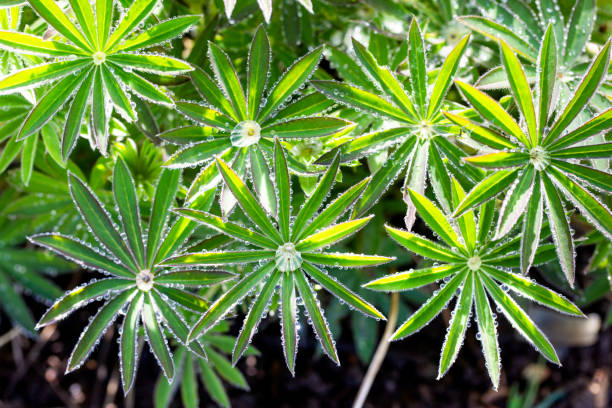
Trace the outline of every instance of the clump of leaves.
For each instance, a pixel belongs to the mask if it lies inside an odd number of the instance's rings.
[[[193,70],[190,65],[175,58],[152,53],[146,53],[141,51],[167,41],[181,34],[198,20],[200,16],[183,16],[159,23],[137,34],[136,29],[147,21],[158,0],[136,0],[120,19],[114,13],[116,8],[114,0],[101,0],[96,2],[95,15],[91,4],[86,1],[70,2],[76,22],[52,0],[33,0],[28,3],[54,31],[53,40],[11,30],[0,30],[0,45],[16,52],[55,58],[50,62],[25,68],[11,73],[0,80],[0,94],[15,93],[54,82],[50,88],[30,112],[19,128],[17,139],[22,140],[33,134],[52,118],[68,101],[72,100],[67,116],[61,143],[61,153],[64,160],[69,156],[78,139],[83,121],[88,124],[88,134],[102,154],[107,154],[109,123],[113,111],[117,112],[127,121],[136,121],[136,113],[130,98],[130,94],[154,103],[173,106],[173,101],[165,91],[136,72],[173,75]],[[116,19],[118,24],[113,29],[112,24]]]
[[[264,153],[273,154],[273,140],[276,136],[282,140],[306,140],[351,131],[351,122],[333,117],[316,116],[331,105],[322,95],[311,94],[293,102],[288,101],[306,82],[316,68],[321,57],[322,47],[318,47],[295,62],[274,85],[269,86],[271,53],[269,39],[264,29],[259,27],[251,43],[247,67],[247,91],[245,95],[240,79],[227,54],[214,43],[209,43],[209,58],[216,82],[204,71],[198,68],[191,74],[193,84],[204,100],[205,104],[179,100],[176,104],[178,110],[203,126],[188,126],[170,130],[159,135],[163,140],[187,146],[177,152],[165,163],[165,167],[178,168],[197,165],[208,162],[216,155],[225,155],[231,159],[233,169],[243,173],[250,161],[253,179],[263,204],[268,210],[272,210],[273,193],[270,189],[269,172]],[[306,173],[310,170],[302,163],[288,156],[288,164],[293,171]]]
[[[32,314],[22,296],[22,292],[29,292],[35,299],[49,302],[61,295],[61,290],[47,277],[61,273],[68,272],[74,269],[74,264],[66,261],[47,252],[21,247],[31,229],[31,224],[28,219],[13,221],[5,216],[0,216],[0,307],[10,320],[21,327],[31,336],[36,336],[35,323]],[[8,188],[0,197],[0,211],[4,212],[8,204],[16,198],[16,190]]]
[[[294,373],[298,342],[297,327],[297,311],[298,295],[303,303],[323,350],[334,362],[339,363],[335,345],[324,316],[308,278],[312,279],[328,291],[356,309],[374,318],[384,319],[383,315],[375,308],[323,271],[317,265],[336,267],[362,267],[380,264],[393,260],[384,256],[326,252],[320,251],[353,234],[365,225],[372,217],[351,220],[334,224],[360,196],[369,180],[365,180],[352,187],[316,215],[317,211],[331,189],[339,167],[339,159],[336,158],[305,205],[298,212],[295,220],[291,222],[291,192],[289,171],[284,151],[277,138],[275,146],[274,169],[275,188],[278,196],[278,211],[274,219],[279,225],[274,227],[269,215],[261,208],[254,195],[236,173],[223,160],[217,159],[217,164],[225,183],[252,224],[251,230],[211,214],[191,209],[177,209],[179,214],[193,219],[249,245],[259,248],[236,251],[219,251],[199,253],[190,253],[169,258],[163,264],[177,267],[195,265],[213,265],[259,263],[255,271],[246,275],[230,289],[217,299],[195,325],[188,336],[191,340],[208,331],[257,285],[264,283],[246,319],[233,351],[233,362],[237,361],[245,351],[274,293],[279,290],[284,354],[289,370]]]
[[[199,402],[197,378],[198,374],[206,391],[215,402],[225,408],[230,408],[230,400],[225,389],[224,382],[234,387],[245,390],[249,390],[248,384],[242,373],[224,355],[231,354],[236,338],[225,333],[229,327],[227,322],[222,321],[210,331],[199,339],[207,352],[208,360],[190,352],[186,346],[179,346],[174,353],[174,363],[178,373],[170,383],[162,374],[159,378],[154,391],[154,402],[156,408],[164,408],[170,406],[176,393],[180,390],[181,401],[185,407],[198,407]],[[245,352],[246,356],[259,355],[259,351],[250,345]]]
[[[482,126],[459,116],[445,114],[453,121],[469,130],[473,138],[490,148],[500,151],[464,159],[473,165],[497,170],[474,187],[454,212],[455,217],[500,193],[510,186],[503,203],[495,237],[499,238],[508,233],[524,212],[521,252],[521,271],[526,274],[531,264],[539,241],[545,201],[561,266],[570,284],[573,285],[575,271],[574,248],[572,233],[561,197],[565,197],[574,204],[591,223],[612,240],[612,213],[589,191],[590,187],[608,192],[612,191],[612,175],[586,165],[587,160],[611,157],[612,143],[581,143],[612,128],[612,108],[578,127],[571,124],[585,107],[607,72],[610,56],[610,42],[606,43],[587,71],[570,101],[564,106],[557,106],[554,96],[558,74],[556,44],[554,31],[551,24],[544,37],[540,53],[536,88],[537,97],[533,96],[527,78],[519,60],[504,41],[500,39],[500,47],[504,69],[510,82],[510,88],[521,116],[520,124],[492,98],[470,85],[456,81],[464,96],[490,126]]]
[[[54,304],[40,320],[38,328],[62,319],[79,308],[95,300],[106,300],[81,335],[69,359],[67,371],[78,369],[90,354],[109,325],[121,314],[125,314],[120,333],[120,357],[123,387],[126,394],[134,382],[137,363],[137,343],[142,334],[139,330],[142,321],[145,337],[167,378],[172,379],[176,370],[160,321],[182,343],[186,342],[189,328],[177,310],[181,308],[203,312],[209,304],[202,298],[186,290],[178,289],[176,285],[199,286],[222,282],[234,276],[227,272],[197,269],[180,269],[157,266],[161,260],[173,253],[187,238],[191,230],[183,220],[179,220],[165,233],[169,218],[169,208],[173,203],[180,184],[180,172],[165,169],[160,177],[147,225],[142,225],[134,181],[124,161],[120,158],[114,167],[113,184],[114,200],[118,211],[119,227],[115,223],[111,215],[85,183],[71,173],[68,174],[71,195],[84,221],[102,247],[95,249],[75,238],[56,233],[40,234],[30,238],[32,242],[50,249],[82,265],[99,271],[111,277],[92,281],[69,292]],[[196,341],[189,344],[194,352],[207,357],[201,344]]]
[[[480,179],[481,173],[478,169],[464,165],[461,160],[466,154],[446,138],[449,133],[450,124],[441,113],[445,95],[452,83],[452,79],[459,66],[461,57],[467,45],[469,36],[465,36],[447,57],[430,92],[427,79],[425,47],[418,23],[415,18],[410,26],[408,56],[410,76],[408,83],[409,92],[404,89],[404,85],[388,67],[381,67],[369,50],[354,39],[353,47],[360,62],[382,92],[382,96],[345,83],[330,81],[312,81],[315,87],[329,97],[341,103],[379,115],[396,122],[400,125],[356,138],[339,146],[342,161],[354,160],[393,145],[397,145],[395,151],[376,172],[353,211],[354,216],[361,216],[371,208],[405,167],[407,168],[404,185],[405,200],[408,205],[406,224],[410,229],[415,221],[414,207],[406,194],[409,188],[423,193],[428,177],[445,209],[450,208],[450,194],[441,179],[449,171],[464,173],[473,184]],[[329,163],[333,152],[319,158],[319,163]]]
[[[273,12],[272,0],[257,0],[257,3],[265,19],[266,23],[269,23]],[[223,0],[226,15],[228,19],[231,19],[237,0]],[[309,13],[313,14],[313,6],[311,0],[297,0]]]
[[[507,291],[511,290],[521,296],[563,313],[582,316],[580,310],[566,298],[526,278],[507,269],[519,267],[519,255],[517,249],[521,238],[517,236],[510,239],[506,236],[496,237],[492,236],[495,207],[494,201],[490,201],[478,207],[478,218],[473,209],[456,218],[456,226],[450,223],[447,214],[427,198],[410,189],[410,196],[420,216],[445,245],[437,243],[413,233],[387,226],[387,231],[392,238],[412,252],[440,264],[435,266],[393,274],[370,282],[365,286],[374,290],[399,291],[414,289],[443,280],[438,290],[392,334],[391,340],[397,340],[416,333],[440,313],[453,298],[457,299],[442,350],[438,374],[441,378],[454,362],[462,345],[473,308],[477,311],[478,337],[482,344],[487,368],[494,388],[498,388],[500,372],[500,353],[497,340],[496,318],[489,303],[489,296],[515,329],[543,355],[552,362],[559,364],[559,360],[553,346]],[[453,209],[465,199],[465,192],[454,178],[451,185]],[[536,262],[547,262],[555,257],[550,245],[541,245],[536,252]]]
[[[466,26],[492,39],[496,42],[500,39],[507,43],[509,47],[522,57],[526,63],[525,72],[530,81],[534,81],[537,75],[537,66],[541,41],[550,25],[556,40],[556,55],[558,62],[559,94],[562,100],[566,101],[577,91],[577,87],[588,67],[584,52],[594,26],[596,15],[596,0],[576,0],[566,21],[557,0],[546,0],[533,2],[535,8],[519,0],[476,0],[483,16],[464,16],[457,18]],[[496,67],[485,74],[478,82],[479,89],[508,87],[508,80],[501,67]],[[605,88],[600,88],[591,102],[596,109],[605,109],[610,107],[610,102],[606,97]]]

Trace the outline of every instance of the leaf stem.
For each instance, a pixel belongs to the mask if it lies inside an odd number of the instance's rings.
[[[390,312],[386,326],[379,344],[360,387],[352,407],[355,408],[362,408],[364,404],[376,376],[385,358],[390,344],[389,340],[395,328],[397,320],[399,305],[399,295],[396,291],[391,294],[391,301]]]

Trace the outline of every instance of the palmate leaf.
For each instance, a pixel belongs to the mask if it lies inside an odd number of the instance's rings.
[[[376,265],[388,262],[393,258],[371,255],[333,253],[321,250],[351,235],[368,223],[371,217],[347,221],[334,224],[358,198],[366,183],[362,182],[348,190],[316,215],[317,211],[332,187],[339,165],[338,157],[319,182],[310,201],[301,208],[294,223],[291,222],[291,193],[290,174],[284,149],[277,138],[274,149],[274,189],[278,198],[278,209],[272,221],[262,209],[253,194],[234,170],[218,158],[217,164],[225,182],[239,204],[252,227],[243,227],[212,214],[188,209],[177,209],[178,213],[195,220],[232,238],[258,248],[236,251],[230,250],[189,253],[171,257],[160,264],[173,266],[257,263],[253,269],[248,269],[242,279],[217,299],[192,328],[187,341],[193,341],[210,330],[239,302],[255,288],[259,287],[253,306],[244,320],[243,327],[234,347],[233,362],[237,362],[251,340],[270,301],[278,290],[285,340],[283,344],[286,361],[290,372],[294,372],[297,347],[297,329],[296,290],[304,301],[314,329],[324,350],[337,363],[337,354],[325,318],[313,292],[310,280],[314,281],[347,304],[369,316],[384,320],[383,315],[374,307],[315,265],[353,267]]]
[[[416,333],[442,311],[453,298],[457,299],[443,347],[438,371],[440,377],[446,373],[455,361],[467,329],[472,307],[476,309],[478,321],[479,338],[482,343],[486,364],[495,389],[499,384],[500,360],[497,342],[497,332],[488,297],[490,296],[516,330],[537,348],[540,353],[553,362],[559,363],[556,353],[548,340],[510,296],[499,286],[506,286],[522,296],[557,311],[575,316],[583,316],[579,309],[564,297],[520,275],[508,271],[508,259],[516,258],[515,268],[525,263],[516,253],[521,237],[510,238],[507,233],[499,237],[493,237],[489,230],[501,231],[499,223],[504,223],[504,218],[500,217],[497,227],[492,226],[495,206],[492,201],[481,204],[474,210],[465,212],[455,219],[457,229],[452,228],[439,208],[425,197],[410,190],[411,197],[420,216],[447,247],[420,237],[412,233],[387,227],[389,235],[412,252],[444,264],[389,275],[367,283],[365,287],[380,291],[399,291],[408,290],[439,282],[439,289],[395,331],[390,340],[397,340]],[[465,193],[459,183],[447,176],[446,180],[451,186],[453,212],[465,201]],[[544,253],[546,246],[538,246],[539,242],[531,247],[530,251]],[[507,239],[506,244],[499,245],[500,239]],[[532,258],[536,255],[527,251],[526,255]],[[539,234],[530,237],[539,241]],[[476,221],[476,211],[480,219]]]
[[[11,72],[0,80],[0,93],[13,93],[41,86],[50,82],[56,83],[44,97],[39,100],[19,132],[20,137],[27,137],[51,120],[66,102],[73,101],[65,128],[62,143],[62,156],[65,161],[75,144],[80,130],[80,123],[88,107],[92,116],[88,123],[89,133],[95,136],[96,146],[103,155],[107,153],[110,113],[114,110],[130,123],[136,119],[128,93],[155,103],[173,106],[173,101],[158,87],[140,76],[137,72],[151,72],[167,75],[175,75],[193,70],[190,65],[178,59],[161,55],[142,52],[145,48],[157,45],[178,36],[198,20],[197,16],[186,16],[160,23],[136,35],[132,35],[132,30],[146,21],[156,5],[157,0],[139,0],[133,3],[111,33],[114,8],[112,0],[100,1],[97,5],[95,15],[90,3],[77,0],[70,2],[72,13],[66,13],[52,0],[34,0],[28,3],[44,21],[56,31],[61,39],[57,41],[44,39],[33,35],[4,30],[0,31],[0,45],[16,52],[52,58],[60,57],[64,60],[52,60],[48,63]],[[93,87],[88,75],[92,72]],[[76,21],[69,18],[73,13]]]
[[[56,233],[35,235],[31,240],[83,265],[114,276],[76,288],[57,301],[40,320],[38,327],[57,322],[76,310],[96,300],[107,299],[80,338],[69,361],[68,370],[76,369],[85,361],[106,329],[125,308],[126,313],[120,340],[123,390],[127,393],[134,383],[137,363],[136,350],[141,320],[145,338],[168,379],[172,379],[175,371],[165,329],[180,342],[185,343],[190,330],[180,313],[187,310],[201,313],[208,309],[209,303],[199,296],[176,286],[198,287],[220,283],[233,278],[233,274],[222,271],[168,268],[158,265],[159,260],[173,254],[187,239],[195,227],[195,222],[183,218],[176,221],[171,228],[167,229],[170,207],[175,200],[180,183],[180,172],[165,169],[159,178],[146,227],[140,217],[140,200],[131,172],[120,155],[114,167],[112,186],[113,196],[120,221],[119,227],[115,224],[98,197],[78,178],[69,172],[69,186],[74,202],[101,248],[93,248],[77,239]],[[212,201],[204,196],[193,204],[207,210]],[[189,347],[196,355],[207,356],[200,344],[196,342]],[[148,230],[148,237],[143,237],[143,232]]]
[[[500,40],[506,74],[510,79],[510,87],[517,101],[524,129],[504,110],[485,94],[468,84],[459,85],[464,95],[484,119],[496,127],[478,129],[470,122],[452,115],[447,115],[452,121],[477,133],[481,142],[496,149],[489,141],[497,139],[491,136],[499,133],[500,128],[509,137],[514,136],[520,143],[511,151],[500,151],[464,159],[476,166],[495,169],[508,168],[494,173],[475,186],[452,215],[457,216],[500,193],[513,182],[503,202],[495,238],[499,238],[511,230],[527,209],[527,214],[523,223],[524,240],[521,249],[521,266],[523,273],[527,272],[534,258],[539,234],[535,229],[541,229],[544,207],[549,213],[554,233],[553,237],[563,271],[572,286],[575,272],[574,245],[562,200],[567,199],[579,209],[595,227],[612,236],[612,213],[588,191],[590,185],[607,191],[612,180],[605,173],[585,165],[569,162],[576,159],[587,160],[610,157],[610,149],[607,143],[592,143],[589,138],[610,130],[612,123],[608,120],[609,112],[605,111],[598,116],[580,126],[572,125],[573,120],[584,110],[603,79],[609,63],[610,42],[606,43],[593,61],[573,95],[564,107],[556,107],[552,98],[558,69],[556,60],[554,27],[549,26],[545,33],[540,52],[537,87],[540,96],[535,101],[518,59],[504,42]],[[539,103],[537,115],[534,108]],[[547,206],[542,206],[542,197]]]
[[[435,177],[441,171],[439,163],[443,157],[454,163],[459,172],[475,172],[459,164],[461,156],[466,155],[455,147],[447,148],[449,144],[434,139],[442,139],[449,134],[444,116],[440,114],[440,109],[469,40],[469,36],[462,38],[445,60],[433,88],[433,93],[427,102],[428,91],[424,40],[417,22],[414,18],[410,24],[408,57],[410,74],[410,93],[405,89],[401,79],[397,77],[363,45],[353,39],[353,48],[366,73],[374,80],[382,95],[349,84],[326,80],[311,81],[317,90],[339,103],[391,119],[399,123],[396,127],[358,137],[338,146],[344,160],[348,161],[397,145],[393,155],[377,170],[351,215],[357,217],[364,215],[406,167],[404,192],[410,188],[420,193],[424,192],[429,174],[435,186],[440,186]],[[407,211],[406,224],[410,229],[414,221],[415,208],[406,194]],[[318,163],[328,163],[332,158],[332,152],[319,158]],[[429,150],[434,158],[428,162]],[[481,174],[476,170],[477,178]]]

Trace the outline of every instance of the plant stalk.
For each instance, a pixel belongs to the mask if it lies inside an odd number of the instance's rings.
[[[391,301],[390,312],[386,326],[381,339],[365,376],[362,382],[352,407],[355,408],[362,408],[370,391],[372,385],[388,351],[389,345],[389,341],[395,328],[397,320],[399,305],[399,295],[396,291],[391,294]]]

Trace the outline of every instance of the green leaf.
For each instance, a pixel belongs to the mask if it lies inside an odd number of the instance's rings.
[[[455,275],[447,284],[431,297],[398,328],[391,337],[391,340],[398,340],[408,336],[420,330],[425,326],[445,308],[447,304],[455,294],[455,292],[465,280],[467,275],[467,270],[463,270]]]
[[[469,273],[466,279],[455,307],[449,326],[442,350],[437,378],[441,378],[445,374],[455,361],[465,338],[465,333],[471,314],[474,285],[473,277],[474,273]]]
[[[507,235],[523,213],[529,203],[534,183],[535,171],[533,166],[526,166],[515,182],[507,193],[502,205],[500,212],[496,230],[493,240],[497,240],[502,238]]]
[[[250,149],[249,148],[251,170],[253,178],[253,185],[256,192],[264,209],[271,214],[276,215],[277,213],[277,204],[276,193],[268,165],[265,157],[259,145],[257,145]]]
[[[506,43],[500,39],[500,46],[502,58],[502,62],[507,75],[512,93],[526,124],[531,143],[527,144],[528,147],[533,146],[537,143],[538,137],[536,115],[532,97],[531,89],[524,71],[518,59]]]
[[[346,253],[305,253],[301,255],[303,259],[316,264],[323,265],[341,267],[364,267],[382,264],[393,260],[395,258],[383,257],[385,256],[370,255]]]
[[[367,217],[344,222],[329,227],[315,233],[299,241],[296,245],[296,249],[301,252],[311,252],[321,248],[327,247],[353,234],[365,226],[373,217],[373,215]]]
[[[28,137],[23,144],[22,156],[21,171],[21,180],[25,186],[29,185],[34,165],[34,163],[37,147],[38,141],[38,137]]]
[[[168,216],[168,211],[173,202],[180,183],[180,172],[175,170],[163,169],[162,170],[151,206],[151,211],[149,219],[149,225],[147,237],[147,268],[151,268],[159,247],[167,220]]]
[[[137,343],[138,333],[138,326],[140,314],[144,300],[144,296],[143,292],[139,292],[130,304],[123,321],[120,338],[120,368],[124,394],[128,393],[132,386],[135,378],[136,370]]]
[[[217,158],[217,166],[226,184],[233,194],[247,216],[270,238],[278,244],[283,243],[279,233],[272,224],[267,215],[261,207],[252,193],[248,189],[237,174],[225,163],[221,159]]]
[[[574,245],[568,219],[566,217],[563,205],[555,187],[550,179],[546,174],[542,174],[542,181],[544,189],[546,206],[548,210],[547,214],[550,222],[556,249],[559,257],[559,262],[566,277],[570,285],[573,286],[575,271]]]
[[[84,118],[87,105],[92,91],[93,79],[93,75],[94,71],[92,70],[85,78],[73,99],[66,121],[62,138],[61,149],[62,158],[65,162],[76,145],[81,128],[82,123]]]
[[[115,64],[111,64],[114,73],[126,87],[128,89],[133,93],[148,101],[158,104],[169,106],[174,106],[173,100],[169,97],[165,91],[142,77],[132,72],[127,72],[122,68]]]
[[[101,72],[101,66],[94,69],[92,97],[92,101],[97,101],[91,105],[91,124],[90,128],[93,134],[93,138],[97,148],[103,155],[107,155],[108,141],[108,135],[110,118],[112,113],[109,104],[108,94],[103,82]]]
[[[540,51],[538,61],[538,72],[536,88],[539,92],[538,121],[538,142],[541,141],[548,122],[550,111],[554,106],[553,99],[553,94],[557,73],[557,52],[556,41],[551,23],[549,24],[540,47]]]
[[[353,124],[345,120],[332,117],[309,117],[307,118],[301,118],[278,122],[261,129],[261,137],[277,137],[283,139],[307,139],[332,135],[345,130]]]
[[[409,189],[408,191],[412,204],[415,206],[418,213],[423,220],[441,240],[451,247],[463,248],[463,244],[460,243],[456,234],[446,217],[444,213],[429,200],[419,193]]]
[[[457,220],[465,246],[470,254],[472,253],[477,244],[477,235],[475,215],[473,211],[468,211],[461,216]],[[456,207],[465,197],[465,192],[458,181],[454,177],[452,180],[452,199],[453,207]]]
[[[564,48],[565,54],[564,58],[567,66],[582,53],[591,34],[595,20],[596,8],[596,0],[578,0],[572,8],[572,12],[568,22]]]
[[[246,263],[260,261],[274,257],[275,251],[271,250],[246,250],[242,251],[211,252],[197,253],[191,253],[183,255],[178,255],[167,259],[160,263],[160,265],[169,266],[204,265],[219,265],[237,263]]]
[[[34,321],[28,307],[22,298],[17,292],[10,282],[6,283],[10,279],[3,270],[0,270],[0,277],[3,281],[3,283],[0,287],[0,305],[5,312],[12,321],[18,324],[30,334],[35,337],[36,333],[34,326]]]
[[[305,83],[317,66],[324,48],[318,47],[313,50],[295,62],[282,76],[269,93],[266,103],[259,113],[257,119],[263,121]]]
[[[518,146],[498,133],[490,129],[481,126],[463,117],[447,112],[443,112],[444,116],[451,121],[469,131],[468,137],[476,141],[494,149],[516,149]]]
[[[202,359],[198,359],[197,362],[200,367],[200,373],[202,377],[205,388],[213,400],[223,407],[228,408],[230,407],[230,402],[223,384],[219,378],[214,372],[207,362]]]
[[[304,306],[309,316],[309,321],[315,332],[324,352],[338,365],[339,361],[335,345],[333,338],[322,311],[313,291],[304,274],[300,269],[294,272],[295,283],[297,287],[304,304]]]
[[[71,22],[67,16],[53,0],[32,0],[27,3],[36,11],[36,13],[40,16],[51,26],[58,32],[78,47],[84,50],[93,52],[93,48],[83,36],[78,28]]]
[[[402,85],[392,73],[389,68],[384,68],[380,67],[372,53],[364,46],[353,38],[353,47],[358,58],[363,66],[376,81],[385,93],[390,96],[397,105],[406,113],[404,121],[412,122],[416,122],[419,116],[412,102],[408,96]]]
[[[612,174],[575,163],[570,163],[560,160],[551,160],[552,165],[566,174],[571,174],[585,181],[594,186],[608,191],[612,191]]]
[[[325,199],[328,195],[335,180],[339,167],[340,159],[339,154],[336,154],[333,161],[325,173],[321,178],[314,191],[309,198],[300,209],[295,219],[292,230],[292,239],[296,239],[303,236],[302,233],[306,227],[308,222],[318,210]]]
[[[475,186],[467,195],[458,207],[454,210],[453,217],[455,218],[461,215],[465,212],[494,197],[508,186],[515,180],[519,170],[515,169],[516,170],[502,170],[495,172]]]
[[[260,24],[253,38],[248,58],[248,80],[247,91],[248,111],[247,118],[253,120],[257,118],[267,82],[268,78],[271,56],[269,39],[264,28]]]
[[[193,361],[189,358],[186,358],[182,370],[182,375],[180,381],[181,399],[185,405],[186,408],[197,408],[199,404],[198,385]],[[175,361],[175,366],[177,365],[176,358]],[[176,378],[173,382],[178,380]]]
[[[137,270],[131,270],[119,264],[98,252],[94,250],[88,245],[73,238],[56,233],[42,234],[35,235],[29,238],[32,242],[45,247],[78,263],[83,266],[93,268],[122,277],[133,278]]]
[[[107,328],[117,316],[119,312],[135,293],[133,290],[125,290],[111,299],[102,307],[99,310],[83,332],[71,355],[67,365],[67,373],[80,367],[87,358]]]
[[[235,123],[232,119],[213,109],[194,102],[178,101],[176,104],[176,109],[189,118],[194,120],[204,125],[225,130],[230,131]],[[173,130],[167,131],[172,132]]]
[[[142,321],[151,350],[155,356],[164,374],[170,382],[174,376],[174,365],[168,345],[157,319],[154,309],[154,301],[149,293],[145,299],[142,311]]]
[[[486,94],[470,85],[459,80],[455,80],[456,84],[461,91],[463,95],[470,103],[485,119],[499,127],[509,134],[515,136],[524,146],[530,146],[530,143],[523,131],[511,116],[493,99]]]
[[[114,2],[111,0],[96,0],[96,5],[95,9],[98,44],[98,49],[104,49],[109,35],[111,30],[111,26]]]
[[[94,16],[91,4],[88,0],[70,0],[70,5],[78,22],[80,27],[87,39],[89,45],[95,47],[98,41],[97,36],[97,31],[92,23],[94,19]]]
[[[537,55],[537,51],[532,46],[513,31],[507,27],[484,17],[476,16],[462,16],[457,18],[461,23],[495,41],[502,39],[515,51],[528,60],[535,63]]]
[[[60,299],[55,302],[45,313],[38,323],[36,327],[38,329],[61,320],[68,316],[69,314],[101,296],[114,291],[120,291],[126,289],[134,284],[134,280],[111,278],[105,278],[76,288],[66,294]]]
[[[220,354],[211,349],[210,348],[208,352],[209,356],[209,360],[220,375],[224,379],[232,385],[243,389],[248,390],[249,388],[247,383],[241,373],[237,368],[233,367],[231,363],[224,357]]]
[[[383,166],[373,175],[371,180],[356,206],[354,208],[351,217],[353,218],[364,214],[374,205],[391,183],[395,179],[406,164],[416,145],[417,138],[412,136],[400,145],[397,149],[388,159]]]
[[[173,18],[162,22],[155,25],[143,32],[127,40],[119,45],[117,51],[133,51],[153,46],[170,40],[179,36],[192,26],[198,22],[201,16],[197,15],[187,15]]]
[[[229,272],[217,270],[199,270],[187,269],[189,270],[167,272],[156,276],[155,283],[182,285],[187,286],[193,286],[197,287],[220,283],[233,279],[235,275]]]
[[[458,262],[462,260],[462,258],[459,254],[455,253],[449,249],[410,232],[397,229],[385,225],[385,227],[390,236],[401,245],[413,252],[417,254],[428,258],[445,262]]]
[[[504,315],[516,330],[527,340],[535,346],[542,355],[555,364],[559,364],[559,360],[553,347],[545,336],[535,325],[527,315],[516,303],[510,296],[503,291],[485,274],[480,274],[479,277],[484,286]]]
[[[485,359],[485,364],[494,388],[496,391],[499,385],[500,370],[501,366],[497,336],[496,324],[490,306],[489,302],[481,281],[477,274],[472,274],[475,283],[475,297],[474,299],[478,329]]]
[[[400,272],[381,277],[367,283],[363,286],[369,289],[379,291],[403,291],[417,288],[437,282],[447,277],[458,273],[463,267],[463,265],[444,265],[408,271],[406,272]]]
[[[591,65],[575,90],[572,98],[568,103],[563,111],[557,118],[544,140],[545,144],[555,141],[562,132],[571,124],[574,119],[584,108],[595,93],[606,74],[608,69],[610,57],[610,40],[603,47]]]
[[[291,198],[291,192],[290,177],[285,155],[283,148],[279,140],[276,138],[275,143],[274,164],[276,189],[278,189],[278,216],[279,228],[283,242],[287,242],[290,237]]]
[[[297,327],[296,323],[297,317],[297,310],[295,290],[294,277],[294,273],[283,273],[281,291],[281,321],[283,340],[283,351],[286,363],[293,376],[295,375],[295,361],[297,353],[298,342]]]
[[[428,171],[429,181],[433,189],[435,197],[440,204],[443,210],[447,213],[451,213],[451,203],[452,199],[450,186],[448,182],[448,171],[440,154],[435,143],[430,143],[428,153],[429,167]]]
[[[239,79],[233,66],[228,56],[223,50],[213,43],[209,41],[209,56],[213,70],[225,95],[228,97],[239,120],[247,120],[247,109],[245,96]]]
[[[47,82],[59,79],[84,68],[90,64],[89,60],[82,58],[77,59],[48,63],[41,65],[25,68],[14,72],[4,77],[0,81],[0,94],[13,93],[34,87],[40,86]]]
[[[113,174],[113,193],[121,218],[121,222],[126,235],[127,241],[130,245],[131,251],[135,256],[139,266],[144,269],[145,265],[145,253],[144,244],[142,238],[143,237],[140,220],[140,214],[135,184],[131,174],[127,166],[122,158],[118,157]]]
[[[208,74],[199,67],[195,67],[194,71],[191,72],[191,79],[196,89],[203,99],[214,106],[218,108],[220,112],[236,121],[239,120],[231,104]]]
[[[178,214],[204,224],[218,231],[240,240],[248,242],[261,247],[272,249],[276,249],[278,245],[267,237],[230,222],[226,222],[220,217],[198,210],[187,208],[180,208],[175,210]]]
[[[68,176],[70,191],[74,201],[83,219],[91,229],[93,233],[108,250],[112,252],[125,265],[134,272],[139,271],[132,253],[126,248],[125,243],[116,229],[106,210],[92,191],[77,177],[69,171]]]
[[[603,143],[599,144],[592,144],[585,146],[579,146],[557,150],[551,153],[551,157],[563,159],[583,159],[606,158],[612,157],[612,143]]]
[[[386,320],[386,318],[372,305],[344,286],[316,267],[307,262],[302,264],[302,269],[313,279],[328,291],[335,296],[352,307],[371,317],[378,319]]]
[[[431,94],[429,98],[427,113],[427,119],[433,119],[438,113],[439,109],[443,102],[446,94],[451,84],[451,81],[455,74],[459,66],[460,61],[469,40],[470,36],[469,33],[460,40],[446,58],[441,68],[437,77]]]
[[[598,200],[589,192],[574,181],[553,167],[550,167],[547,172],[552,175],[556,181],[558,186],[565,196],[570,200],[579,208],[581,212],[599,231],[612,240],[612,213]]]
[[[133,31],[139,24],[143,23],[152,12],[158,2],[155,0],[135,0],[130,6],[126,13],[121,18],[117,27],[113,31],[110,37],[103,48],[104,51],[110,51],[114,50],[116,45]],[[108,21],[111,17],[110,13],[105,13],[105,25],[110,25],[110,21]],[[108,35],[108,30],[104,35]],[[110,9],[112,13],[112,5]],[[99,19],[98,24],[101,23]]]
[[[143,54],[145,53],[136,54],[128,53],[122,54],[113,54],[108,56],[107,59],[111,62],[115,64],[129,69],[133,69],[141,71],[165,75],[170,74],[177,74],[187,72],[193,69],[190,65],[178,59],[166,56],[153,54]]]
[[[30,34],[11,31],[0,30],[0,43],[4,49],[12,50],[20,53],[36,55],[55,56],[59,56],[86,55],[82,50],[65,43],[50,40],[46,40]]]
[[[612,107],[594,118],[570,132],[562,136],[548,146],[551,151],[552,151],[564,148],[585,140],[592,136],[608,130],[612,127]]]
[[[245,319],[241,330],[236,342],[232,355],[232,363],[234,366],[241,357],[251,342],[252,338],[255,333],[261,319],[269,304],[276,287],[283,273],[276,269],[267,280],[257,295],[255,302],[251,306]]]
[[[240,281],[216,300],[192,328],[187,339],[188,343],[192,341],[204,332],[208,331],[212,327],[229,312],[231,308],[245,296],[274,269],[274,262],[269,262],[253,272],[248,274]]]
[[[348,84],[325,80],[312,80],[311,83],[317,90],[332,99],[340,103],[359,109],[363,109],[375,114],[379,114],[401,122],[416,123],[412,120],[401,110],[397,108],[384,99],[372,93],[350,85]]]
[[[555,310],[560,312],[578,316],[584,316],[582,312],[573,304],[565,298],[528,278],[511,273],[502,271],[496,268],[492,268],[484,265],[483,270],[494,279],[503,284],[507,285],[514,290],[520,295],[526,297]]]
[[[425,52],[423,40],[417,20],[413,18],[409,29],[408,38],[410,46],[408,56],[412,93],[421,115],[425,113],[427,93],[427,78]]]
[[[229,138],[219,138],[209,141],[204,141],[193,145],[189,145],[185,148],[178,151],[164,163],[164,167],[174,169],[178,169],[188,167],[192,167],[198,164],[205,162],[222,153],[232,146]],[[168,134],[162,136],[168,137]]]
[[[530,198],[526,210],[524,218],[521,239],[520,250],[521,272],[526,275],[534,260],[535,254],[540,242],[540,234],[542,226],[543,215],[543,203],[541,179],[539,174],[536,174],[534,180]]]

